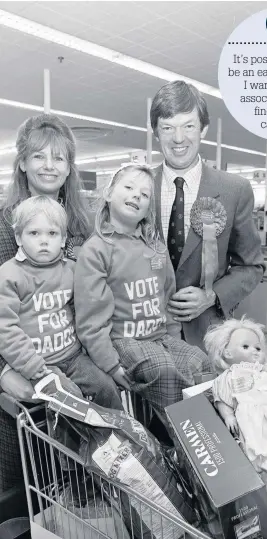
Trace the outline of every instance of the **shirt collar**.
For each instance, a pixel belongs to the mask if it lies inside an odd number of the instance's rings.
[[[196,183],[199,184],[202,173],[202,160],[198,154],[198,160],[194,167],[193,167],[188,171],[182,175],[186,184],[189,189]],[[176,178],[179,176],[179,170],[173,168],[166,164],[165,160],[163,163],[163,173],[168,185],[171,186]]]
[[[102,233],[105,235],[106,234],[111,234],[115,233],[129,237],[133,237],[140,238],[144,239],[142,232],[142,228],[140,224],[138,226],[136,230],[133,234],[127,234],[121,231],[109,222],[106,222],[103,227]]]
[[[59,255],[53,261],[46,263],[39,263],[35,261],[26,253],[24,249],[20,246],[15,256],[15,258],[17,261],[22,263],[26,260],[30,262],[33,265],[37,267],[41,267],[48,266],[52,265],[60,260],[64,261],[68,260],[64,257],[63,251],[61,251]]]
[[[17,252],[15,256],[15,259],[20,262],[22,262],[28,259],[27,258],[27,257],[25,253],[22,248],[23,247],[19,247]]]

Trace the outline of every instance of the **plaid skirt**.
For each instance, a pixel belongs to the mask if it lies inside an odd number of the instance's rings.
[[[159,413],[160,417],[164,417],[165,413],[164,408],[182,399],[182,389],[194,385],[194,374],[200,372],[213,370],[210,360],[202,350],[195,346],[190,345],[180,339],[165,334],[163,337],[155,341],[145,340],[137,340],[129,338],[125,339],[114,339],[113,344],[119,355],[121,364],[127,375],[132,390],[136,392],[149,401],[155,411]]]

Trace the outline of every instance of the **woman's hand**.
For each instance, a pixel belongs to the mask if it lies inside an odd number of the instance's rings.
[[[34,389],[30,381],[26,379],[20,374],[12,369],[10,369],[2,375],[0,383],[3,390],[17,400],[27,401],[31,401],[34,393]]]
[[[128,382],[127,381],[126,375],[124,370],[123,367],[120,366],[116,372],[112,376],[117,385],[125,389],[130,391],[130,386]]]

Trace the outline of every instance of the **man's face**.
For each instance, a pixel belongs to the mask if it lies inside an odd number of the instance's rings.
[[[173,117],[166,119],[158,118],[157,135],[167,165],[175,169],[182,170],[188,170],[196,164],[201,139],[205,137],[208,127],[209,126],[204,127],[202,131],[199,116],[196,107],[192,112],[186,113],[180,113]]]

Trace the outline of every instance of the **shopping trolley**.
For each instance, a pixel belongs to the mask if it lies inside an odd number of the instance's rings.
[[[31,539],[54,539],[59,537],[66,539],[175,539],[183,537],[205,539],[210,539],[210,537],[178,517],[161,508],[127,486],[123,486],[101,474],[84,467],[82,459],[77,454],[48,435],[46,419],[36,422],[34,416],[39,406],[30,411],[22,406],[17,418],[17,424],[23,471],[31,528]],[[128,395],[126,400],[130,406]]]

